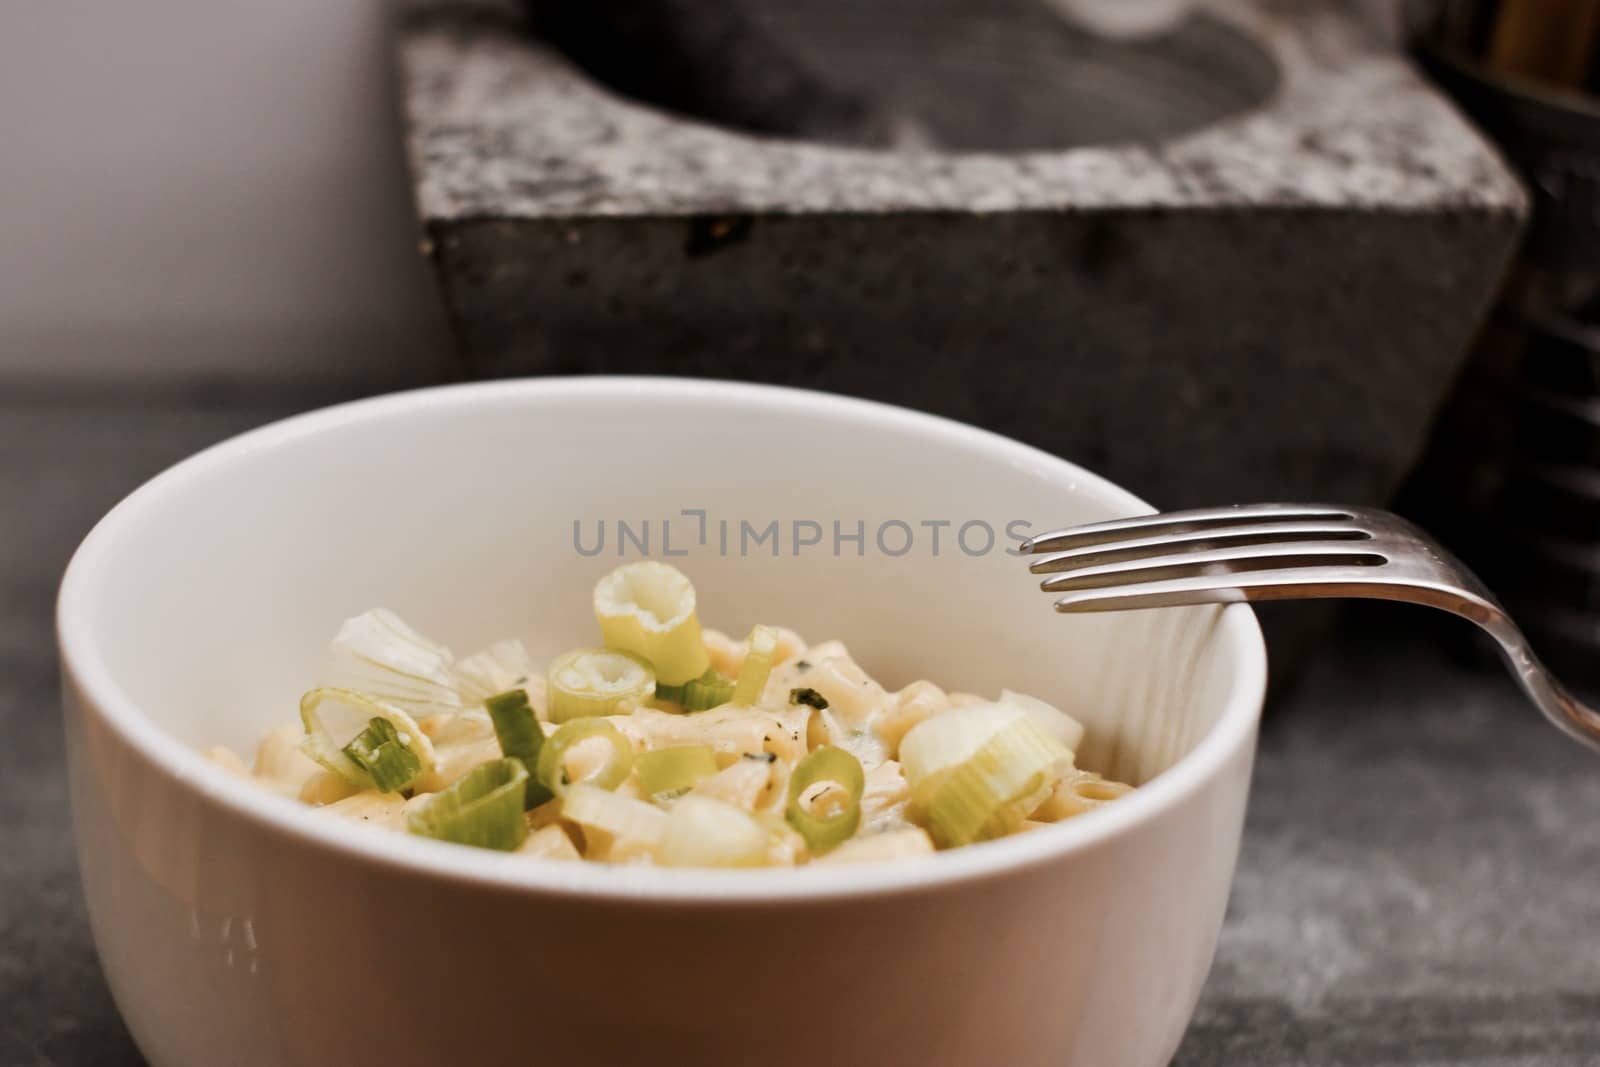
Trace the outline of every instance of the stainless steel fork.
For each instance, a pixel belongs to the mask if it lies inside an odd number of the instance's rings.
[[[1165,513],[1091,524],[1038,535],[1023,543],[1021,551],[1041,556],[1030,563],[1032,573],[1053,575],[1042,582],[1044,591],[1063,594],[1055,601],[1058,612],[1097,612],[1197,604],[1311,598],[1364,598],[1403,601],[1442,609],[1473,621],[1496,640],[1523,689],[1551,722],[1572,737],[1600,752],[1600,713],[1576,700],[1537,658],[1524,635],[1482,582],[1424,532],[1394,514],[1378,510],[1319,505],[1259,504]]]

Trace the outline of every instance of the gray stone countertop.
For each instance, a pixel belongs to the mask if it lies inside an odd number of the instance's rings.
[[[1457,632],[1411,608],[1348,612],[1333,641],[1265,726],[1236,886],[1215,965],[1196,1018],[1175,1063],[1182,1067],[1337,1065],[1600,1066],[1600,762],[1543,725],[1498,670],[1448,651]],[[310,398],[240,405],[181,398],[140,403],[0,394],[0,1065],[140,1064],[98,970],[75,870],[64,774],[51,617],[55,585],[72,547],[104,509],[150,474],[205,444],[311,404]]]

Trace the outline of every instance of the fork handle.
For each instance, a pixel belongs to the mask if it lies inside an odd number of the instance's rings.
[[[1333,590],[1311,584],[1275,586],[1268,597],[1249,597],[1253,599],[1289,599],[1334,597],[1390,600],[1436,608],[1471,621],[1496,642],[1502,657],[1523,690],[1548,721],[1571,738],[1600,753],[1600,712],[1577,699],[1538,658],[1529,640],[1498,601],[1485,590],[1479,592],[1428,583],[1411,583],[1350,577],[1338,582]],[[1457,563],[1464,576],[1472,573]]]
[[[1503,658],[1524,691],[1550,722],[1569,736],[1600,753],[1600,713],[1575,698],[1539,659],[1522,632],[1498,605],[1493,605],[1494,614],[1484,620],[1467,615],[1497,642]]]
[[[1554,726],[1575,740],[1600,753],[1600,713],[1577,699],[1539,659],[1525,635],[1491,594],[1431,583],[1368,578],[1352,568],[1320,568],[1303,572],[1293,581],[1285,581],[1282,575],[1240,573],[1222,577],[1171,580],[1118,590],[1115,598],[1097,598],[1065,606],[1062,610],[1117,610],[1215,603],[1299,599],[1377,599],[1415,604],[1445,611],[1473,622],[1496,642],[1505,662],[1528,697]],[[1471,573],[1461,566],[1463,576]]]

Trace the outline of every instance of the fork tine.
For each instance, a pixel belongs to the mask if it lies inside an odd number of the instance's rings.
[[[1372,533],[1350,524],[1338,525],[1325,521],[1321,522],[1277,522],[1235,526],[1207,527],[1084,545],[1049,555],[1032,562],[1028,569],[1035,574],[1053,573],[1104,561],[1154,557],[1171,554],[1192,547],[1220,547],[1235,543],[1244,545],[1329,540],[1372,540]]]
[[[1040,587],[1047,592],[1068,591],[1115,585],[1134,585],[1167,579],[1200,576],[1218,577],[1271,569],[1277,571],[1332,564],[1347,566],[1381,565],[1388,560],[1368,542],[1346,540],[1247,545],[1175,552],[1159,556],[1115,560],[1076,567],[1044,580]]]
[[[1028,539],[1020,547],[1020,552],[1029,553],[1063,550],[1158,534],[1275,522],[1349,521],[1355,517],[1348,511],[1337,507],[1320,505],[1258,504],[1158,513],[1083,525],[1045,533]]]
[[[1218,603],[1224,604],[1267,600],[1348,597],[1406,599],[1382,584],[1361,584],[1352,574],[1348,565],[1276,568],[1242,573],[1190,576],[1128,585],[1122,584],[1074,590],[1054,601],[1057,613],[1092,613]]]

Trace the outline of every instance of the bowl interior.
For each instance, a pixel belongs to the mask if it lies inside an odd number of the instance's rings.
[[[134,495],[96,534],[76,590],[92,650],[142,715],[189,746],[227,744],[246,754],[264,729],[296,719],[299,694],[314,683],[329,639],[345,616],[384,605],[463,655],[504,636],[520,636],[539,660],[599,638],[589,605],[594,580],[619,561],[619,522],[628,525],[623,558],[668,555],[695,580],[703,622],[739,635],[756,621],[792,626],[810,639],[843,638],[868,670],[892,687],[925,676],[950,689],[1027,691],[1069,710],[1089,727],[1080,763],[1142,783],[1188,752],[1216,721],[1260,646],[1253,624],[1230,625],[1212,608],[1081,617],[1058,616],[1011,549],[1026,532],[1145,510],[1134,497],[1061,461],[978,430],[886,407],[802,392],[706,383],[584,379],[447,388],[365,402],[281,423],[203,454]]]

